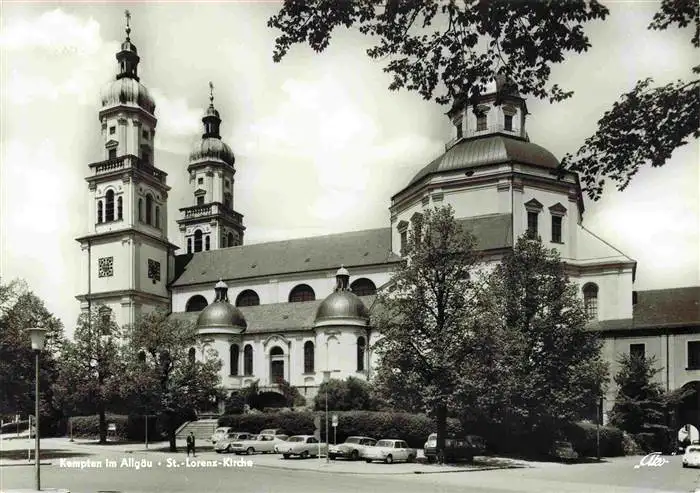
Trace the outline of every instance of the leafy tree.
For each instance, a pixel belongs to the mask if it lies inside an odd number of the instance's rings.
[[[365,381],[355,377],[349,377],[345,380],[333,379],[322,383],[314,399],[314,409],[320,411],[326,409],[326,393],[328,401],[328,409],[335,411],[366,410],[373,410],[373,401],[371,393],[371,386]]]
[[[688,143],[689,139],[700,137],[700,81],[697,77],[700,72],[700,65],[691,68],[695,78],[691,80],[681,80],[661,86],[654,87],[652,77],[637,82],[633,90],[624,94],[598,122],[598,128],[593,136],[589,137],[575,155],[568,154],[562,162],[562,166],[580,173],[582,182],[589,197],[596,201],[602,194],[606,179],[616,182],[618,191],[624,190],[642,165],[649,164],[653,167],[663,166],[670,157],[675,149]],[[700,4],[695,0],[663,0],[648,29],[665,30],[674,25],[683,28],[694,23],[695,29],[691,42],[695,48],[700,47]]]
[[[464,231],[456,221],[451,206],[427,211],[421,220],[415,221],[409,235],[405,262],[399,265],[391,279],[392,291],[381,293],[378,298],[382,311],[375,316],[375,325],[383,337],[374,345],[380,361],[376,379],[378,385],[389,383],[385,396],[398,387],[412,395],[421,410],[428,410],[436,419],[439,450],[444,449],[448,411],[459,406],[455,399],[464,366],[470,355],[470,337],[483,314],[478,299],[479,284],[475,278],[477,258],[474,249],[476,240],[472,234]]]
[[[466,404],[481,410],[491,420],[513,431],[527,430],[546,439],[552,439],[566,424],[581,418],[584,411],[597,401],[608,371],[600,353],[601,344],[596,334],[586,329],[587,317],[585,310],[577,295],[575,285],[570,283],[556,250],[547,250],[540,240],[523,236],[495,269],[490,279],[492,326],[477,340],[487,349],[485,357],[480,350],[473,352],[485,374],[482,378],[472,379],[461,387]]]
[[[30,327],[42,327],[47,329],[45,348],[40,356],[40,412],[43,418],[42,429],[49,428],[57,423],[61,416],[60,410],[54,406],[53,386],[58,374],[56,359],[63,343],[63,323],[47,310],[42,300],[30,291],[25,282],[16,280],[6,284],[0,283],[0,414],[34,414],[35,392],[35,359],[29,336],[24,330]]]
[[[225,409],[224,413],[228,415],[229,414],[242,414],[245,409],[245,398],[239,393],[231,393],[225,402]]]
[[[240,394],[244,399],[245,405],[250,409],[261,409],[260,400],[259,380],[255,380],[241,390]]]
[[[221,362],[214,351],[203,346],[199,341],[194,324],[173,319],[165,310],[157,310],[140,317],[136,323],[125,330],[125,359],[128,363],[128,374],[127,385],[133,408],[141,412],[161,414],[172,452],[177,450],[175,433],[178,425],[192,415],[194,410],[210,407],[211,403],[223,398],[223,393],[219,387]],[[190,357],[190,347],[202,356],[202,360]]]
[[[434,99],[441,104],[451,103],[458,97],[481,94],[496,73],[503,73],[516,83],[521,94],[556,100],[566,99],[573,93],[563,91],[556,85],[547,88],[552,65],[564,61],[566,52],[585,52],[591,44],[583,31],[583,25],[591,20],[607,18],[608,10],[597,2],[533,2],[470,0],[464,2],[429,0],[422,1],[370,0],[343,2],[332,0],[286,0],[280,12],[268,20],[268,26],[282,31],[276,40],[273,61],[280,62],[294,44],[307,43],[317,52],[322,52],[329,45],[332,32],[339,27],[355,27],[364,35],[376,39],[377,44],[366,52],[371,59],[389,60],[383,71],[392,75],[391,90],[403,88],[418,92],[426,99]]]
[[[614,426],[633,434],[648,433],[658,439],[661,435],[670,431],[667,425],[669,406],[675,403],[673,395],[667,396],[660,383],[654,381],[654,377],[661,371],[656,366],[656,361],[654,357],[649,358],[622,354],[619,359],[620,368],[614,379],[618,389],[614,405],[610,416],[611,422]]]
[[[99,414],[99,443],[106,443],[107,435],[107,411],[116,411],[122,399],[121,387],[123,380],[125,367],[121,358],[120,349],[121,330],[114,320],[112,310],[103,306],[97,306],[79,316],[73,342],[67,342],[64,346],[60,359],[60,371],[58,380],[55,386],[56,398],[59,404],[73,415]]]
[[[287,407],[298,407],[305,406],[306,400],[301,394],[297,388],[293,386],[288,382],[283,379],[279,383],[279,387],[281,392],[285,399]]]
[[[350,2],[331,0],[286,0],[281,10],[268,21],[268,26],[281,31],[275,42],[273,60],[279,63],[295,44],[307,44],[318,53],[326,50],[336,27],[355,28],[362,34],[376,40],[376,44],[366,52],[371,59],[387,60],[384,71],[393,77],[389,90],[406,89],[417,92],[425,99],[434,99],[441,104],[452,104],[458,99],[479,96],[498,73],[505,75],[521,95],[560,101],[574,94],[549,83],[552,65],[563,62],[568,54],[585,52],[591,46],[583,27],[592,20],[606,20],[609,10],[594,0],[569,2],[545,0],[536,2],[475,0],[457,1],[428,0],[418,1],[383,0],[362,0]],[[575,156],[566,155],[561,167],[580,173],[583,186],[591,200],[600,199],[606,178],[617,183],[618,190],[624,190],[642,165],[663,166],[675,149],[698,137],[700,66],[695,66],[693,80],[682,80],[655,88],[651,79],[640,80],[631,92],[626,93],[599,121],[596,133],[586,140]],[[648,29],[659,30],[694,25],[693,47],[700,47],[700,8],[697,0],[663,0]]]

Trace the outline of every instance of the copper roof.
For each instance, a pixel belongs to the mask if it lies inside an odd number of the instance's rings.
[[[553,169],[558,168],[559,162],[553,154],[544,148],[536,144],[522,140],[502,135],[491,135],[486,137],[462,140],[426,166],[417,173],[410,182],[409,186],[419,181],[430,174],[480,167],[480,166],[514,162]]]
[[[246,334],[273,332],[280,333],[313,329],[316,313],[323,300],[304,302],[293,302],[266,304],[254,306],[240,307],[240,311],[246,319],[247,327]],[[200,312],[180,312],[171,314],[171,317],[177,320],[189,321],[195,323]],[[371,309],[377,296],[360,296],[359,298],[367,309]]]
[[[400,261],[400,257],[391,251],[391,228],[376,229],[240,246],[177,256],[175,258],[175,276],[174,287],[202,283],[214,283],[220,279],[235,280],[312,271],[335,270],[342,264],[351,268],[374,265],[390,264]],[[513,243],[511,218],[510,214],[495,214],[481,217],[457,220],[467,229],[472,231],[478,240],[477,248],[484,250],[511,247]]]

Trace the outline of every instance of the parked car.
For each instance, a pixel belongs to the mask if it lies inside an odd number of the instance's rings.
[[[685,448],[685,452],[682,458],[682,467],[686,468],[689,467],[700,467],[700,445],[691,445]]]
[[[214,446],[214,450],[218,453],[228,452],[232,452],[231,445],[234,442],[249,439],[254,436],[250,433],[246,432],[236,432],[231,430],[227,432],[225,437],[220,439],[216,442]]]
[[[320,455],[326,455],[328,447],[326,443],[321,443],[312,435],[298,435],[290,437],[286,442],[277,445],[277,450],[282,454],[284,459],[288,459],[292,456],[298,456],[304,459],[310,457],[317,457]]]
[[[409,447],[407,443],[403,440],[393,439],[382,439],[377,442],[375,446],[369,447],[365,447],[363,451],[363,457],[367,463],[378,460],[383,461],[388,464],[398,461],[413,462],[417,456],[417,450]]]
[[[367,447],[375,446],[377,441],[373,438],[358,436],[347,437],[344,443],[336,445],[331,445],[329,448],[329,459],[334,460],[337,458],[346,458],[352,460],[358,460],[362,455],[363,450]]]
[[[470,436],[456,438],[450,437],[445,439],[444,461],[451,462],[461,460],[473,461],[474,456],[482,454],[485,450],[485,442],[482,438],[475,435],[468,435]],[[424,455],[429,463],[433,463],[438,459],[437,440],[437,433],[430,434],[424,446]]]
[[[563,461],[570,461],[578,459],[578,453],[574,451],[572,444],[570,442],[562,441],[555,441],[550,450],[549,455],[554,458]]]
[[[214,432],[211,438],[212,443],[215,444],[220,439],[225,437],[227,433],[231,428],[229,427],[218,427]]]
[[[270,435],[274,436],[283,435],[287,436],[282,429],[264,429],[258,434],[261,435]]]
[[[247,440],[238,440],[231,443],[231,450],[237,454],[245,453],[249,455],[259,452],[266,453],[275,453],[275,447],[279,442],[287,440],[287,435],[279,435],[259,434]]]

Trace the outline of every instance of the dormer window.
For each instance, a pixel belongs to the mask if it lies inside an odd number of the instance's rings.
[[[507,131],[513,131],[513,115],[505,115],[504,118],[504,129]]]

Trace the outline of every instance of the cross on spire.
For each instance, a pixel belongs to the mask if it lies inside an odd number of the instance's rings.
[[[127,40],[129,40],[129,36],[131,31],[130,26],[130,21],[131,15],[129,10],[125,10],[124,15],[125,13],[126,21],[126,28]]]

